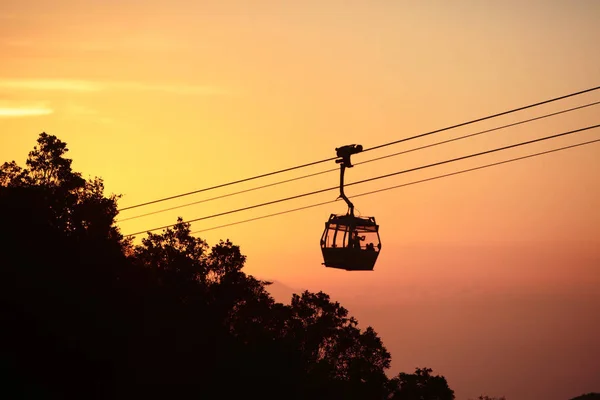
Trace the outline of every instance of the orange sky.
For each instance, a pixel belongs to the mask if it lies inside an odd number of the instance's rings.
[[[600,84],[599,1],[505,1],[501,2],[315,1],[76,1],[8,0],[0,10],[0,162],[14,159],[22,164],[40,132],[52,133],[68,143],[75,170],[105,178],[107,192],[123,193],[122,207],[333,156],[335,147],[351,143],[373,146]],[[471,326],[473,305],[486,297],[519,299],[505,306],[506,316],[490,306],[490,321],[519,330],[518,310],[535,303],[530,296],[543,296],[547,308],[557,306],[563,297],[573,301],[571,315],[600,305],[600,297],[587,290],[600,282],[600,143],[594,145],[356,199],[355,204],[362,215],[375,215],[381,226],[383,249],[374,273],[355,274],[322,268],[318,241],[329,213],[346,211],[341,203],[201,233],[210,243],[230,237],[248,257],[247,272],[281,282],[294,289],[324,290],[348,302],[363,324],[373,324],[393,353],[395,369],[409,370],[430,360],[432,341],[443,347],[444,359],[432,358],[429,366],[448,376],[459,400],[493,390],[513,400],[534,398],[563,399],[600,388],[590,386],[600,367],[588,358],[593,340],[583,334],[564,355],[551,360],[556,369],[544,372],[559,379],[566,369],[586,367],[583,377],[566,381],[564,388],[546,388],[541,380],[524,390],[522,377],[504,360],[484,377],[474,377],[464,371],[488,368],[489,359],[517,360],[522,348],[492,344],[504,334],[485,331],[490,354],[472,350],[486,341],[466,340],[466,333],[448,326],[448,310],[432,306],[412,315],[413,332],[403,328],[401,304],[443,303],[455,312],[453,325]],[[349,182],[598,123],[599,105],[526,125],[353,168],[346,175]],[[330,174],[120,223],[124,234],[173,223],[178,215],[190,219],[336,185],[339,176]],[[347,188],[350,195],[600,137],[600,128],[556,140]],[[599,100],[600,91],[497,119],[355,156],[355,162]],[[335,167],[334,162],[122,213],[119,219]],[[335,191],[194,224],[197,230],[337,198]],[[554,316],[531,307],[531,314],[559,326],[570,312]],[[547,350],[566,340],[553,328],[548,328]],[[534,352],[527,366],[547,368],[548,359]],[[580,329],[600,329],[600,323],[588,314]],[[541,342],[529,336],[515,339],[524,346]],[[422,335],[427,326],[436,326],[437,336]],[[454,336],[463,341],[462,347],[451,344]],[[467,369],[464,354],[473,357]]]

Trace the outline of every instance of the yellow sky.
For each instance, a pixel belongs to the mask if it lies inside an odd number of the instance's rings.
[[[335,147],[351,143],[373,146],[600,84],[600,3],[596,1],[371,1],[73,1],[8,1],[0,9],[0,162],[14,159],[22,164],[40,132],[52,133],[68,143],[75,170],[105,178],[107,191],[125,195],[119,205],[126,206],[333,156]],[[355,199],[355,204],[362,215],[375,215],[381,226],[383,249],[374,273],[352,274],[323,268],[318,242],[328,213],[346,211],[341,203],[201,233],[210,243],[230,237],[248,256],[248,272],[293,286],[347,295],[368,293],[371,302],[389,302],[405,284],[459,291],[473,285],[487,293],[503,293],[507,290],[572,291],[599,281],[600,246],[600,144],[590,146]],[[346,178],[350,182],[598,123],[599,105],[526,125],[352,168]],[[178,215],[190,219],[336,185],[339,175],[333,173],[121,223],[123,234],[173,223]],[[347,188],[350,195],[600,137],[598,129],[556,140]],[[598,100],[599,91],[532,110],[355,156],[356,162]],[[119,219],[338,166],[332,162],[261,180],[124,212]],[[192,224],[197,230],[333,199],[338,193],[331,192]],[[538,249],[505,263],[498,261],[497,250],[513,254],[524,247]],[[571,262],[546,264],[548,250],[559,257],[578,256]],[[383,337],[393,348],[394,337]],[[368,312],[361,322],[370,323]]]

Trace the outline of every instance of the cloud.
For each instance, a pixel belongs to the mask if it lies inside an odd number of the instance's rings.
[[[149,91],[154,91],[188,95],[222,95],[229,94],[230,92],[214,86],[192,85],[154,84],[139,82],[101,82],[82,80],[54,80],[50,79],[32,80],[17,80],[5,79],[0,81],[0,89],[34,90],[39,91],[56,91],[79,92],[94,92],[110,90]]]
[[[41,116],[46,115],[52,114],[53,110],[49,108],[43,107],[4,107],[0,106],[0,118],[21,117]]]
[[[49,106],[48,102],[32,101],[22,101],[11,99],[0,99],[0,118],[30,117],[37,116],[42,116],[52,114],[56,111]]]
[[[216,87],[209,86],[187,85],[157,85],[144,83],[130,82],[124,82],[122,83],[115,83],[111,86],[116,89],[139,91],[155,91],[179,94],[209,95],[220,95],[228,93],[227,91]]]
[[[102,90],[102,87],[96,83],[91,81],[75,80],[15,80],[5,79],[0,81],[0,88],[9,89],[31,90],[52,91],[69,91],[86,92]]]
[[[69,118],[78,119],[82,119],[95,121],[104,124],[109,124],[114,122],[113,119],[106,116],[101,115],[101,113],[96,110],[79,104],[69,103],[63,108],[59,110],[59,113],[63,113]]]
[[[64,107],[65,112],[66,112],[72,115],[81,116],[88,116],[99,115],[98,111],[88,107],[78,104],[69,103],[69,104]]]
[[[60,51],[66,51],[103,52],[107,51],[126,52],[150,52],[154,53],[159,52],[165,52],[171,54],[175,52],[188,51],[193,51],[197,50],[197,44],[186,40],[182,40],[175,37],[170,37],[160,33],[152,32],[154,33],[138,33],[127,35],[120,35],[117,40],[111,40],[111,36],[98,40],[80,40],[76,37],[58,41],[45,36],[33,36],[3,37],[0,43],[9,46],[24,46],[41,47],[47,50]],[[5,19],[16,19],[16,16],[8,16],[4,18],[0,15],[0,20]],[[41,17],[41,15],[27,15],[28,19]]]

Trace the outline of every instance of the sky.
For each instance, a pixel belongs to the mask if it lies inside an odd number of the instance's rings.
[[[335,147],[356,142],[367,148],[599,85],[600,2],[592,0],[564,1],[338,1],[141,1],[7,0],[0,6],[0,160],[23,163],[42,130],[67,142],[74,169],[85,177],[102,176],[107,192],[121,194],[120,208],[335,156]],[[361,215],[377,217],[383,247],[374,272],[351,273],[324,268],[318,242],[329,214],[347,211],[341,202],[212,230],[205,229],[336,199],[336,190],[192,223],[192,230],[212,244],[223,238],[233,240],[247,257],[247,273],[278,282],[273,290],[284,300],[293,290],[324,290],[357,316],[362,326],[373,325],[394,357],[391,374],[427,365],[447,377],[459,400],[485,393],[520,400],[539,398],[562,400],[600,389],[600,350],[592,333],[599,330],[600,295],[593,290],[600,282],[600,144],[595,144],[352,199]],[[337,171],[125,221],[131,217],[338,167],[332,162],[122,212],[117,219],[124,235],[174,223],[177,217],[193,219],[338,185]],[[354,167],[345,175],[349,183],[600,123],[599,105]],[[349,196],[599,138],[599,128],[556,139],[348,187]],[[599,90],[533,109],[352,156],[355,163],[598,101]]]

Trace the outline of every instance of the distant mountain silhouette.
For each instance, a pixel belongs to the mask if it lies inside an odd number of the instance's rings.
[[[278,281],[270,281],[274,283],[266,287],[267,290],[276,301],[285,304],[289,304],[291,300],[293,294],[299,294],[304,291],[301,289],[294,289]]]
[[[600,393],[588,393],[571,399],[572,400],[600,400]]]

